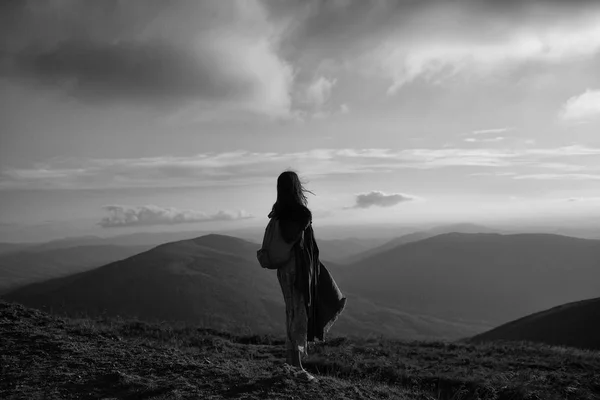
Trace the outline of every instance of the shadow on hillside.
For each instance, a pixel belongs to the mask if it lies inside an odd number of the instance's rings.
[[[249,393],[258,394],[264,396],[263,398],[268,398],[269,392],[275,389],[285,387],[285,375],[279,375],[273,377],[260,379],[244,384],[235,386],[223,393],[224,396],[228,398],[239,398],[243,394],[251,394]]]
[[[170,393],[176,388],[174,385],[162,383],[158,385],[149,379],[132,374],[126,374],[119,371],[101,374],[93,379],[88,380],[80,383],[73,383],[64,385],[74,393],[97,398],[112,397],[127,399],[140,399],[153,398]]]

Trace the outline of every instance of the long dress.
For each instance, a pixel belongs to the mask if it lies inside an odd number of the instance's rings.
[[[298,288],[296,284],[296,279],[298,274],[297,261],[297,257],[292,257],[290,261],[277,270],[277,276],[284,296],[286,313],[286,345],[288,362],[290,362],[291,352],[298,351],[305,356],[307,353],[307,342],[308,318],[303,293]],[[299,250],[295,245],[293,251]]]

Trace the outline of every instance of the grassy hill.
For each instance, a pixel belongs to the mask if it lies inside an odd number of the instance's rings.
[[[0,300],[0,399],[43,399],[224,399],[233,398],[255,400],[270,398],[305,399],[494,400],[592,400],[600,397],[600,353],[530,344],[458,344],[443,342],[409,342],[378,339],[350,339],[339,337],[311,347],[305,365],[320,381],[309,384],[295,381],[284,364],[284,340],[278,337],[215,331],[198,326],[184,325],[154,324],[122,319],[64,319]]]
[[[346,290],[410,312],[438,316],[449,319],[482,320],[498,325],[520,317],[564,303],[600,296],[600,267],[600,241],[545,234],[523,234],[511,235],[489,234],[452,234],[442,235],[399,246],[338,270],[337,279]]]
[[[71,316],[86,315],[95,316],[104,315],[136,317],[148,321],[184,321],[190,323],[201,323],[217,328],[227,328],[234,325],[246,326],[256,331],[280,333],[284,331],[284,310],[283,299],[275,271],[261,269],[256,259],[257,244],[236,238],[220,235],[206,235],[199,238],[164,244],[142,253],[89,271],[24,287],[4,295],[6,299],[41,309]],[[334,326],[334,331],[354,335],[384,335],[399,338],[425,339],[440,338],[453,339],[472,335],[491,329],[492,325],[467,323],[403,311],[397,308],[378,304],[367,297],[348,292],[341,286],[342,291],[348,296],[349,305]],[[331,269],[337,269],[332,263]]]
[[[473,342],[499,341],[526,341],[539,342],[551,345],[557,345],[600,350],[600,297],[566,304],[559,306],[521,318],[471,338]]]

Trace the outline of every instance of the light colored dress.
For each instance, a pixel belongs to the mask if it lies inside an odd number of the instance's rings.
[[[287,332],[286,344],[287,352],[289,357],[290,352],[297,351],[304,355],[307,355],[307,340],[308,320],[303,293],[295,286],[296,274],[296,257],[292,257],[290,261],[277,270],[277,276],[284,296],[286,312],[286,334]],[[296,251],[295,247],[292,251]]]

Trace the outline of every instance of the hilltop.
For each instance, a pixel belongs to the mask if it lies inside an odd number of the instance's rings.
[[[151,324],[134,320],[112,319],[71,319],[61,318],[0,300],[0,358],[1,364],[0,399],[87,399],[110,398],[135,399],[223,399],[232,398],[258,400],[269,398],[296,399],[353,399],[448,400],[452,399],[511,400],[598,399],[600,395],[600,353],[538,345],[516,344],[475,345],[440,342],[407,342],[390,340],[333,338],[324,344],[313,346],[305,366],[318,377],[319,382],[308,384],[293,380],[281,361],[284,357],[283,337],[233,334],[187,325]]]
[[[531,341],[555,345],[569,346],[587,349],[600,350],[600,298],[595,298],[562,305],[518,319],[471,338],[473,342],[495,341],[501,340],[522,341]]]

